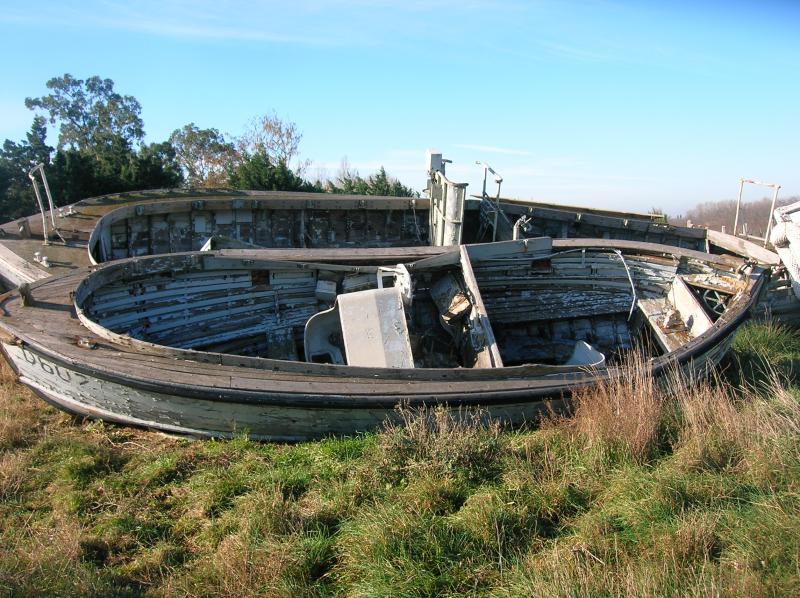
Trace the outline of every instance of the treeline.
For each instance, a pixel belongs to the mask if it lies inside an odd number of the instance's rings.
[[[0,223],[29,214],[38,210],[28,172],[38,164],[43,163],[53,196],[58,205],[65,205],[87,197],[141,189],[185,187],[299,191],[372,195],[416,196],[416,192],[387,174],[383,166],[376,174],[365,177],[345,165],[333,179],[309,181],[304,174],[311,162],[299,159],[299,146],[302,136],[296,125],[271,114],[252,119],[239,137],[228,139],[216,129],[201,129],[192,122],[176,130],[163,142],[146,143],[140,103],[133,96],[116,93],[112,80],[94,76],[82,81],[67,74],[47,81],[48,95],[25,99],[26,106],[36,113],[26,138],[17,142],[6,139],[0,151]],[[47,144],[47,124],[59,127],[56,148]]]
[[[700,203],[684,214],[668,218],[673,225],[685,226],[688,220],[695,226],[701,226],[720,231],[724,225],[726,232],[733,234],[733,228],[736,210],[736,199],[709,201]],[[742,201],[740,210],[739,223],[740,233],[743,225],[747,225],[747,234],[762,237],[766,234],[766,229],[770,213],[772,198],[765,197],[759,200]],[[800,201],[800,197],[778,198],[777,207]]]

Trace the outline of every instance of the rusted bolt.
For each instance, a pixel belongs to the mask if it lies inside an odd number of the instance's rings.
[[[97,348],[97,343],[89,337],[78,337],[76,341],[76,345],[82,348],[91,350]]]

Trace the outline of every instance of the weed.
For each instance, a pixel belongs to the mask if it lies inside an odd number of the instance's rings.
[[[658,445],[658,432],[661,427],[664,407],[662,393],[651,375],[645,358],[639,352],[632,352],[623,365],[621,375],[614,375],[597,385],[578,390],[573,396],[573,410],[567,426],[586,439],[590,447],[604,447],[612,452],[619,451],[638,462],[643,462],[652,457]]]

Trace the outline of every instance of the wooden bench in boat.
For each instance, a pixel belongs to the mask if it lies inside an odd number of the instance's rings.
[[[670,352],[678,349],[692,338],[697,337],[710,328],[713,324],[699,300],[680,276],[676,276],[666,297],[654,298],[642,298],[637,301],[637,306],[655,334],[656,340],[665,352]]]

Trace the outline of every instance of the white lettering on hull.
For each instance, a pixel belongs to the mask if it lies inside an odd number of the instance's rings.
[[[4,348],[19,373],[21,382],[35,389],[65,409],[74,412],[111,421],[191,435],[226,437],[245,432],[253,438],[278,441],[296,441],[336,434],[347,434],[374,429],[385,419],[396,417],[392,409],[382,408],[356,410],[341,408],[319,409],[257,403],[241,403],[230,401],[215,401],[141,390],[81,373],[63,365],[58,364],[28,347],[4,344]]]

